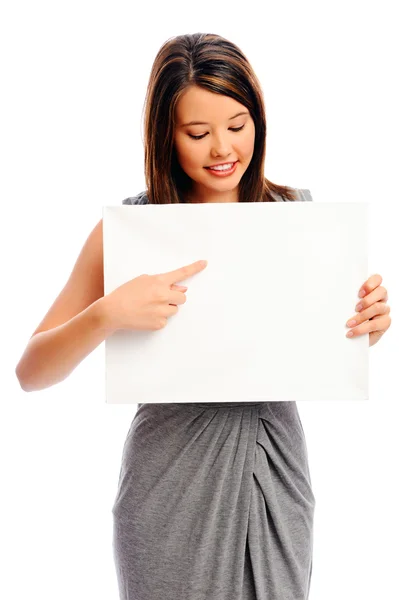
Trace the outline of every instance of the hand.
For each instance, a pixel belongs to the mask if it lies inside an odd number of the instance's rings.
[[[369,346],[373,346],[378,341],[391,325],[390,308],[386,303],[388,299],[388,294],[386,289],[381,286],[382,278],[378,273],[370,277],[361,287],[358,294],[361,300],[355,307],[357,314],[348,321],[346,325],[353,328],[347,333],[347,337],[351,337],[350,333],[355,337],[369,332]],[[349,323],[352,319],[356,323]]]
[[[167,318],[177,313],[179,305],[185,303],[187,287],[176,285],[176,281],[183,281],[201,271],[207,266],[207,262],[198,261],[167,273],[152,275],[143,274],[123,284],[104,297],[104,320],[106,328],[113,331],[120,329],[137,330],[158,330],[164,328],[167,323]]]

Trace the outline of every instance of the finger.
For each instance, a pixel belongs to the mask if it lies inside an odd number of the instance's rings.
[[[184,293],[177,291],[175,292],[171,291],[169,300],[169,304],[174,305],[180,305],[185,303],[186,301],[186,297]]]
[[[383,286],[379,286],[371,292],[366,296],[362,298],[360,302],[356,305],[355,310],[359,312],[369,307],[375,303],[379,301],[383,301],[383,300],[387,295],[387,290]]]
[[[390,312],[390,307],[382,302],[376,302],[370,308],[365,309],[353,316],[347,321],[346,325],[349,327],[354,327],[365,321],[369,319],[375,319],[377,316],[387,314]]]
[[[188,287],[186,286],[181,286],[177,284],[173,284],[169,287],[173,290],[176,290],[184,292],[188,290]]]
[[[174,304],[169,304],[165,309],[164,314],[167,318],[174,315],[178,312],[178,307]]]
[[[381,331],[385,332],[389,327],[391,323],[391,317],[387,314],[386,314],[360,324],[349,331],[346,335],[348,337],[354,337],[362,335],[366,333],[377,331]]]
[[[382,278],[380,274],[375,274],[371,276],[367,279],[367,280],[361,287],[359,291],[359,297],[362,297],[362,291],[364,291],[363,296],[368,294],[373,290],[382,284]]]
[[[175,283],[178,281],[183,281],[197,273],[203,270],[207,265],[207,261],[200,260],[180,268],[160,275],[161,279],[170,284]]]

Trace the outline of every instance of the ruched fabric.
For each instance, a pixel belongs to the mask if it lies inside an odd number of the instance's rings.
[[[305,436],[295,402],[264,402],[260,403],[179,403],[139,404],[124,445],[118,487],[113,509],[113,549],[121,600],[307,600],[311,580],[315,499],[312,491]]]

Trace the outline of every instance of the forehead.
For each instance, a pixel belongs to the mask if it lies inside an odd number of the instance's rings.
[[[180,124],[196,120],[211,123],[215,123],[221,120],[226,121],[235,114],[241,111],[247,111],[246,107],[231,97],[211,92],[197,86],[192,86],[185,91],[177,103],[176,108],[176,119],[178,124]]]

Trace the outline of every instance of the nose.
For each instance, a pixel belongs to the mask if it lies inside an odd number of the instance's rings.
[[[221,157],[226,158],[230,155],[231,151],[230,145],[227,140],[226,136],[218,135],[214,135],[212,139],[212,144],[211,153],[212,157]]]

